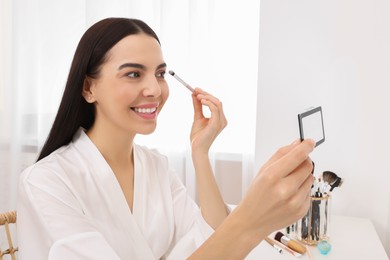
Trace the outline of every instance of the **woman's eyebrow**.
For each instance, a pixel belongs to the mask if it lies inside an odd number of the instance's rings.
[[[120,65],[118,69],[119,70],[129,67],[134,68],[138,68],[144,70],[145,70],[145,66],[141,64],[137,63],[125,63],[121,65]]]
[[[156,71],[157,70],[161,68],[167,67],[167,65],[165,62],[161,64],[156,67]]]
[[[120,65],[118,69],[118,70],[122,70],[122,69],[130,67],[132,68],[136,68],[144,70],[146,70],[146,67],[144,65],[137,63],[125,63],[121,65]],[[163,63],[159,65],[156,68],[157,71],[159,69],[167,66],[166,63]]]

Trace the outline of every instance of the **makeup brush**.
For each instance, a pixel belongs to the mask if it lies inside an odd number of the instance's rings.
[[[331,171],[324,171],[322,174],[322,178],[324,182],[329,184],[331,187],[330,191],[333,191],[334,188],[339,187],[343,184],[343,179],[341,178],[335,173]]]
[[[306,248],[301,244],[297,241],[289,238],[286,236],[281,232],[277,232],[275,235],[275,240],[280,242],[296,252],[303,254],[306,252]]]
[[[169,69],[169,74],[173,76],[176,79],[189,90],[192,92],[194,92],[194,89],[187,83],[177,75],[174,71],[170,70]]]
[[[278,253],[282,253],[283,252],[281,248],[273,241],[275,240],[270,239],[272,238],[266,237],[264,240],[270,245],[277,250]]]

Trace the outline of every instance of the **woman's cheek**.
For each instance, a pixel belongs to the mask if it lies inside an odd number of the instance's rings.
[[[162,86],[162,90],[160,91],[162,91],[161,96],[162,94],[162,103],[165,104],[165,103],[169,97],[169,88],[167,84],[165,84]]]

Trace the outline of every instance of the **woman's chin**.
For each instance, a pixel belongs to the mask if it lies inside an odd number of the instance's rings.
[[[156,126],[152,127],[146,128],[145,129],[141,129],[138,133],[138,134],[145,135],[149,135],[155,132],[156,128]]]

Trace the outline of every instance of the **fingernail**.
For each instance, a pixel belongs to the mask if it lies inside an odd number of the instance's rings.
[[[313,167],[311,173],[312,174],[313,174],[315,169],[315,164],[313,160],[312,162]]]
[[[309,139],[315,147],[316,144],[316,141],[313,139]]]

